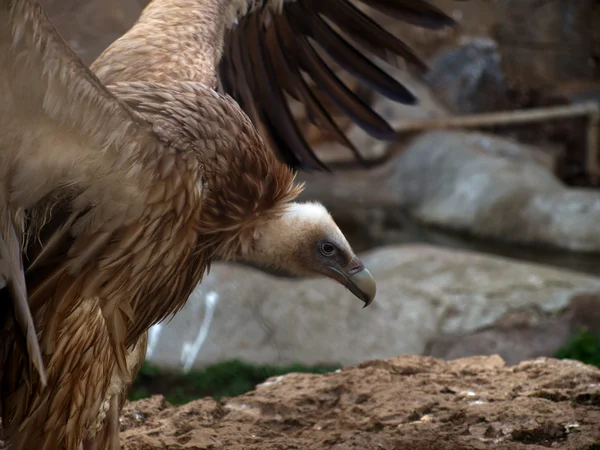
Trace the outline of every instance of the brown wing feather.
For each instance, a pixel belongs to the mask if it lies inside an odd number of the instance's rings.
[[[5,435],[15,450],[57,448],[62,443],[74,450],[97,418],[99,403],[106,393],[116,367],[121,381],[130,380],[126,352],[152,324],[165,318],[182,306],[208,266],[207,253],[198,250],[198,222],[203,187],[201,167],[195,154],[171,147],[153,131],[153,127],[130,109],[101,84],[64,44],[37,3],[31,0],[0,0],[0,177],[7,197],[0,202],[0,212],[13,221],[14,234],[8,226],[0,231],[5,250],[0,255],[5,287],[0,290],[3,340],[0,346],[0,407]],[[17,345],[27,348],[41,347],[49,385],[41,391],[40,380],[25,373],[35,355],[14,350]],[[29,304],[15,300],[13,286],[24,271]],[[11,304],[29,309],[41,341],[32,333],[21,312],[13,313]],[[19,267],[13,254],[24,243],[23,268]],[[150,299],[158,308],[147,308]]]
[[[89,230],[98,219],[109,228],[117,226],[135,215],[144,184],[152,180],[143,178],[133,157],[141,148],[150,153],[161,151],[163,145],[147,123],[135,115],[109,92],[64,43],[37,2],[30,0],[0,0],[0,175],[6,195],[0,203],[0,210],[3,216],[1,265],[4,281],[11,292],[8,297],[14,306],[12,313],[5,309],[3,319],[14,315],[25,338],[30,358],[44,382],[45,378],[37,341],[28,309],[18,248],[28,234],[33,236],[47,219],[52,208],[64,200],[66,209],[82,213],[70,227],[58,229],[72,239]],[[82,255],[63,270],[67,272],[77,271],[92,254]],[[76,305],[66,305],[56,298],[56,307],[69,308]]]
[[[103,428],[91,439],[84,441],[83,450],[121,450],[119,438],[120,424],[119,418],[121,411],[127,399],[127,394],[133,383],[133,379],[137,376],[144,362],[148,343],[148,333],[143,333],[136,345],[128,352],[127,359],[128,366],[132,375],[132,381],[122,386],[120,381],[113,378],[113,382],[118,392],[106,400],[109,406],[104,423]]]
[[[265,39],[263,40],[266,50],[273,60],[273,65],[277,70],[281,71],[279,78],[283,90],[289,94],[298,101],[303,102],[306,108],[308,116],[312,122],[327,132],[341,144],[351,149],[357,158],[362,161],[362,156],[351,141],[349,141],[330,114],[323,106],[318,96],[305,80],[302,75],[298,67],[291,62],[289,52],[284,52],[281,45],[277,45],[278,39],[276,27],[270,26],[265,28]]]
[[[278,144],[276,150],[287,144],[300,150],[300,154],[306,155],[306,161],[302,161],[303,165],[312,164],[319,164],[319,160],[310,148],[294,120],[292,113],[286,100],[284,92],[278,89],[271,89],[277,82],[276,70],[270,60],[261,30],[261,19],[259,14],[249,16],[240,26],[244,29],[246,35],[251,37],[247,42],[247,51],[242,52],[246,76],[250,86],[252,86],[253,97],[258,108],[262,109],[265,116],[269,118],[272,123],[272,135]]]
[[[25,350],[39,375],[42,385],[46,386],[47,380],[46,373],[31,312],[28,304],[27,291],[23,268],[23,263],[21,253],[21,239],[13,221],[9,216],[8,211],[4,210],[2,214],[2,237],[0,241],[0,278],[2,285],[6,287],[12,300],[14,317],[24,338]],[[23,340],[19,338],[17,342],[23,345]]]
[[[293,55],[297,58],[296,62],[300,69],[307,73],[319,90],[333,102],[340,110],[351,118],[356,123],[371,134],[382,139],[391,138],[396,135],[387,122],[367,105],[364,101],[345,85],[330,67],[321,58],[307,39],[302,36],[298,37],[292,30],[287,17],[282,16],[275,24],[278,35],[282,37],[280,41],[289,55]]]
[[[423,72],[426,68],[424,62],[402,41],[388,32],[348,0],[296,0],[284,3],[281,16],[269,9],[268,3],[243,17],[226,37],[224,54],[219,67],[222,88],[236,99],[259,128],[266,139],[284,162],[295,169],[322,170],[327,168],[303,138],[287,105],[286,94],[304,104],[309,120],[352,151],[359,162],[365,162],[334,120],[334,116],[342,113],[369,134],[379,139],[392,140],[397,136],[388,123],[344,84],[318,52],[317,48],[365,86],[395,101],[413,105],[417,100],[409,90],[374,63],[345,36],[386,61],[390,54],[402,58]],[[359,0],[364,4],[399,20],[432,29],[455,24],[453,20],[441,11],[423,0]],[[325,104],[323,95],[334,104],[334,111]],[[311,79],[314,89],[304,78],[304,73]]]

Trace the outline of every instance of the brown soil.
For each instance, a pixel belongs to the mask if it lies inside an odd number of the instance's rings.
[[[600,370],[577,362],[542,359],[507,368],[499,357],[474,357],[448,362],[427,357],[401,356],[393,359],[371,361],[327,375],[293,374],[270,379],[251,393],[217,402],[207,398],[176,408],[169,406],[160,395],[126,405],[122,417],[121,439],[124,450],[203,449],[363,449],[404,450],[521,449],[534,450],[547,448],[592,450],[600,448]]]

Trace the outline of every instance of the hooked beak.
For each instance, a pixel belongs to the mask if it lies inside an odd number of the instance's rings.
[[[332,272],[331,277],[343,285],[357,297],[365,303],[363,307],[364,308],[370,305],[374,300],[376,293],[376,283],[370,272],[365,268],[363,263],[358,258],[354,257],[346,269],[338,268],[331,268]]]

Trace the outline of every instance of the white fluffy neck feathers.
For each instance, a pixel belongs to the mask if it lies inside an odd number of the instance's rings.
[[[253,244],[249,254],[242,257],[253,262],[265,264],[271,266],[276,266],[293,270],[293,259],[296,254],[325,236],[347,245],[347,241],[323,205],[313,202],[307,203],[290,203],[285,213],[279,218],[264,223],[255,229],[253,237]]]

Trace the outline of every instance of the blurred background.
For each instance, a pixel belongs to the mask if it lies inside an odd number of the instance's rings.
[[[503,112],[488,125],[412,131],[393,144],[376,141],[348,123],[345,130],[371,163],[367,170],[354,166],[348,153],[303,120],[305,131],[336,169],[334,174],[300,174],[308,184],[303,198],[323,201],[378,281],[378,297],[365,311],[352,295],[328,280],[294,279],[247,266],[217,263],[175,319],[152,328],[146,363],[129,398],[162,392],[176,404],[204,395],[238,395],[271,375],[293,371],[327,371],[368,359],[390,357],[404,353],[450,358],[481,354],[499,354],[510,364],[538,356],[569,357],[600,365],[600,190],[600,0],[429,0],[457,20],[458,27],[437,32],[405,25],[393,30],[422,55],[432,69],[422,78],[403,70],[389,69],[418,95],[421,104],[411,107],[395,104],[363,90],[349,75],[343,80],[399,129],[424,120]],[[41,0],[68,45],[88,64],[133,24],[147,2],[143,0]],[[389,29],[393,22],[384,16],[374,17]],[[514,121],[528,111],[536,115],[520,122]]]

